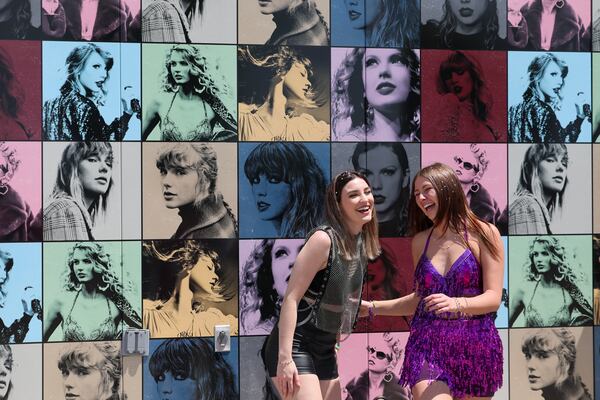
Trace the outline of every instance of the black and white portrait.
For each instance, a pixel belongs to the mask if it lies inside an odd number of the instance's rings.
[[[360,171],[368,179],[373,191],[379,226],[379,235],[383,237],[396,237],[408,235],[408,205],[411,188],[412,179],[420,167],[420,145],[411,143],[387,142],[361,142],[357,143],[332,143],[332,174],[334,175],[348,169]]]
[[[363,141],[416,142],[420,141],[420,115],[421,91],[419,51],[408,48],[395,49],[391,48],[337,48],[332,50],[331,109],[332,129],[332,141]]]
[[[328,46],[330,42],[329,11],[329,0],[291,0],[257,1],[251,0],[239,2],[240,17],[238,24],[240,43],[255,44],[305,46],[303,45]]]
[[[511,237],[509,243],[510,248],[509,261],[510,268],[509,327],[548,327],[593,325],[592,273],[591,244],[587,236],[524,236],[522,237]]]
[[[142,0],[142,15],[141,20],[142,42],[169,43],[236,43],[237,4],[236,0]]]
[[[325,47],[255,46],[238,46],[238,85],[239,139],[243,141],[328,141],[330,137],[329,112],[329,49]]]
[[[236,48],[232,46],[202,45],[190,45],[186,44],[170,45],[143,45],[144,79],[144,103],[142,127],[142,139],[147,140],[174,141],[235,141],[237,136],[236,77]]]
[[[567,328],[515,329],[510,331],[510,398],[545,400],[570,398],[581,400],[593,400],[593,350],[593,328],[589,327],[583,328]]]
[[[0,386],[0,400],[35,399],[42,399],[42,344],[22,344],[14,345],[2,344],[0,347],[0,375],[2,384]]]
[[[100,0],[93,2],[82,0],[41,0],[42,12],[42,30],[45,39],[86,41],[125,42],[140,42],[140,0]]]
[[[0,25],[0,40],[11,39],[23,39],[32,40],[40,38],[40,0],[8,0],[3,3],[3,19]]]
[[[59,400],[73,398],[84,400],[124,400],[129,398],[129,389],[125,383],[125,376],[123,372],[122,360],[120,352],[121,341],[96,341],[90,342],[45,344],[44,349],[44,386],[44,399]]]
[[[54,142],[44,143],[43,154],[44,159],[43,180],[43,237],[45,241],[74,240],[100,240],[139,239],[141,230],[140,199],[140,145],[135,143],[83,142]]]
[[[261,350],[266,339],[266,336],[244,336],[239,339],[240,348],[239,352],[240,358],[240,388],[244,388],[240,392],[240,400],[272,400],[277,399],[276,395],[268,382],[267,374],[261,354]]]
[[[421,48],[476,50],[506,50],[506,0],[430,0],[421,4]]]
[[[325,189],[330,176],[329,172],[330,148],[329,144],[313,143],[268,142],[264,143],[245,143],[239,145],[239,160],[240,238],[302,238],[322,221],[324,207],[315,207],[315,204],[324,204]]]
[[[191,240],[147,241],[143,242],[142,292],[143,304],[143,327],[149,330],[152,338],[170,338],[214,335],[214,326],[220,324],[230,325],[232,335],[238,335],[238,292],[237,271],[238,255],[237,240],[221,240]]]
[[[238,338],[231,338],[231,352],[215,352],[214,338],[178,338],[176,339],[154,340],[150,341],[150,357],[144,357],[144,400],[192,400],[215,399],[238,399],[238,384],[239,380],[238,367]]]
[[[508,89],[508,128],[509,142],[560,143],[591,142],[591,108],[590,59],[589,54],[569,53],[511,52],[508,56],[508,79],[510,83]]]
[[[10,343],[41,342],[42,314],[42,260],[41,243],[6,243],[0,245],[0,343],[6,344]]]
[[[67,242],[47,244],[44,248],[44,341],[118,340],[122,335],[122,330],[128,327],[141,328],[142,323],[141,318],[140,289],[141,247],[140,242]]]
[[[548,234],[581,233],[591,232],[591,219],[588,214],[592,207],[591,188],[591,157],[589,145],[575,144],[510,144],[509,149],[509,166],[508,170],[509,190],[508,228],[510,235],[527,234],[543,235]]]
[[[236,238],[238,233],[237,212],[237,186],[229,184],[237,179],[237,148],[235,144],[223,143],[206,143],[181,142],[177,143],[143,143],[143,176],[144,238],[149,239],[185,239]]]
[[[240,335],[259,335],[270,334],[272,329],[278,321],[281,307],[293,266],[298,255],[304,244],[304,239],[265,239],[261,240],[242,240],[239,245],[240,253],[239,277],[240,289]]]
[[[44,42],[42,47],[43,57],[43,99],[42,132],[44,140],[85,140],[106,141],[139,140],[141,111],[140,98],[140,44],[61,42]]]

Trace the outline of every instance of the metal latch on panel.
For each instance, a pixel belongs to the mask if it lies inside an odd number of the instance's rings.
[[[231,350],[230,335],[230,325],[215,325],[214,330],[214,336],[215,352],[228,352]]]
[[[124,331],[123,335],[122,342],[121,354],[125,356],[137,354],[144,356],[149,355],[149,330],[145,329],[135,329],[129,328]]]

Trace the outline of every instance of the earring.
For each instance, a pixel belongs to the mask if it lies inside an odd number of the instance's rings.
[[[109,283],[107,283],[103,286],[98,285],[97,287],[100,291],[104,291],[103,292],[107,290],[109,286]]]
[[[76,284],[78,285],[74,285],[75,290],[77,291],[81,291],[82,288],[82,284],[80,283]]]
[[[367,104],[366,112],[366,116],[365,125],[367,128],[371,127],[372,124],[374,119],[374,111],[373,107],[369,104]]]
[[[555,7],[561,9],[563,8],[565,4],[564,0],[559,0],[555,5]]]
[[[470,191],[474,193],[478,192],[480,188],[480,186],[478,182],[476,182],[470,186]]]

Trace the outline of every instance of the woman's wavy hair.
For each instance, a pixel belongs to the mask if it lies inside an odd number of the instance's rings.
[[[4,368],[8,369],[12,372],[14,361],[11,347],[7,344],[2,344],[0,347],[0,363],[4,363]],[[12,399],[11,394],[13,387],[12,378],[8,383],[8,388],[4,397],[3,396],[0,400],[7,400]]]
[[[15,76],[11,59],[8,53],[2,48],[0,48],[0,108],[5,115],[17,120],[20,109],[21,100],[20,95],[16,93],[18,89],[18,83]],[[26,0],[24,3],[30,4]],[[20,2],[14,1],[15,4]]]
[[[482,25],[484,32],[484,38],[483,47],[486,49],[493,49],[497,39],[499,28],[499,21],[497,13],[497,0],[477,0],[484,2],[488,7],[482,17]],[[455,32],[458,24],[456,16],[451,11],[448,2],[450,0],[446,0],[443,6],[444,14],[440,22],[434,21],[437,24],[441,40],[444,46],[448,48],[455,48],[460,47],[460,43],[456,44],[451,42],[452,36]]]
[[[355,171],[345,171],[336,175],[327,187],[325,201],[325,212],[326,220],[333,229],[333,233],[339,248],[338,250],[344,259],[350,260],[357,256],[352,249],[356,247],[356,239],[348,230],[344,222],[345,217],[340,206],[343,188],[350,182],[355,179],[361,179],[370,187],[369,181],[362,173]],[[365,255],[369,260],[373,260],[380,255],[381,250],[378,238],[378,222],[375,208],[372,208],[372,219],[362,227],[363,240]]]
[[[588,396],[582,396],[577,398],[591,398],[588,390],[583,383],[579,374],[575,373],[577,346],[576,339],[572,332],[567,328],[547,328],[538,330],[523,337],[521,349],[526,358],[529,359],[533,356],[540,357],[545,357],[549,353],[553,353],[557,355],[559,362],[559,376],[554,385],[558,392],[565,394],[566,398],[570,398],[569,393],[578,393],[585,392]]]
[[[461,74],[467,72],[471,80],[473,87],[470,95],[470,99],[475,117],[481,121],[486,122],[492,106],[492,98],[486,86],[482,68],[477,60],[460,51],[454,51],[440,64],[439,71],[437,78],[437,91],[441,94],[452,93],[451,89],[446,82],[452,77],[452,73],[457,73]]]
[[[78,168],[81,161],[93,156],[101,156],[105,155],[112,168],[113,158],[113,150],[110,142],[74,142],[67,145],[62,153],[61,160],[58,168],[57,175],[51,198],[59,198],[65,195],[72,197],[79,205],[82,209],[88,209],[92,222],[104,217],[111,192],[114,182],[111,176],[106,192],[98,197],[89,208],[85,206],[84,199],[84,189],[80,180],[79,175]]]
[[[368,168],[368,157],[366,161],[367,165],[361,168],[358,159],[361,154],[365,154],[378,147],[385,147],[390,149],[396,157],[402,174],[407,180],[406,190],[399,186],[397,189],[402,191],[395,205],[394,204],[398,232],[406,232],[408,219],[408,208],[410,192],[410,171],[408,159],[406,151],[401,142],[358,142],[355,147],[351,159],[352,164],[354,169],[366,175],[366,171]]]
[[[350,124],[347,130],[362,130],[369,132],[372,128],[372,116],[367,111],[369,105],[365,93],[364,71],[365,55],[367,50],[371,51],[376,49],[354,48],[346,56],[335,73],[332,82],[332,103],[331,108],[333,132],[339,135],[347,132],[340,132],[345,129],[343,122],[349,120]],[[414,132],[416,136],[420,137],[420,108],[421,98],[420,75],[420,62],[418,57],[412,49],[404,48],[398,50],[401,56],[401,62],[410,70],[410,92],[403,108],[397,108],[404,111],[400,114],[402,132]]]
[[[105,293],[111,298],[113,294],[122,295],[124,290],[132,290],[134,285],[129,281],[121,282],[119,265],[115,266],[110,255],[104,248],[100,242],[78,242],[69,251],[67,257],[67,265],[63,274],[64,280],[63,288],[67,291],[77,291],[81,289],[81,284],[77,278],[74,266],[74,257],[77,250],[83,251],[94,263],[93,274],[98,290]]]
[[[81,342],[79,343],[68,343],[63,349],[59,357],[58,364],[58,369],[64,374],[75,373],[72,371],[85,371],[96,370],[100,373],[101,377],[100,385],[98,389],[99,398],[109,400],[122,400],[121,391],[121,374],[122,368],[121,363],[120,346],[116,345],[112,342]]]
[[[326,184],[325,175],[315,156],[302,143],[286,142],[259,143],[250,153],[244,164],[244,173],[250,184],[259,179],[261,174],[289,184],[291,192],[291,202],[281,217],[281,225],[279,236],[287,238],[303,237],[311,230],[322,222],[322,211],[320,207],[315,205],[323,204]]]
[[[420,10],[417,0],[379,0],[381,6],[381,10],[373,23],[373,27],[370,34],[366,39],[366,46],[371,47],[419,48],[420,39],[420,26],[419,22]]]
[[[574,285],[578,285],[582,283],[584,279],[583,275],[579,272],[575,271],[568,259],[567,253],[565,248],[557,237],[549,236],[539,236],[532,241],[529,248],[528,259],[525,265],[526,278],[530,281],[536,281],[541,278],[534,263],[534,255],[533,253],[535,244],[542,244],[550,255],[550,263],[551,267],[554,272],[553,277],[557,283],[565,282]]]
[[[236,294],[234,288],[222,285],[223,279],[220,262],[217,253],[203,247],[201,242],[190,240],[175,240],[170,242],[148,241],[143,243],[143,249],[144,263],[160,269],[156,276],[159,284],[155,284],[155,293],[148,293],[151,300],[166,301],[172,297],[176,288],[176,284],[182,273],[191,271],[199,262],[211,263],[219,278],[219,282],[213,286],[213,293],[208,293],[198,288],[192,289],[201,301],[216,302],[224,302],[232,299]]]
[[[31,5],[29,0],[20,0],[16,1],[12,1],[10,5],[10,11],[11,19],[14,20],[13,29],[13,34],[15,39],[26,39],[30,29],[31,13]]]
[[[173,77],[171,70],[171,60],[173,53],[177,53],[181,54],[189,66],[189,74],[192,85],[195,91],[200,94],[205,91],[214,96],[224,96],[229,95],[230,89],[226,83],[225,75],[218,76],[218,66],[213,64],[203,55],[201,46],[182,44],[177,44],[170,49],[165,60],[165,69],[162,76],[162,87],[165,92],[172,93],[177,92],[180,86]]]
[[[159,150],[156,162],[156,166],[162,174],[172,168],[177,168],[190,169],[196,171],[198,178],[196,189],[197,196],[194,202],[194,207],[198,212],[202,212],[202,204],[205,199],[202,195],[207,190],[209,196],[217,197],[216,185],[218,174],[217,154],[212,145],[205,143],[173,143],[166,144]],[[222,201],[229,215],[237,226],[236,219],[228,203]]]
[[[421,169],[415,176],[413,180],[409,206],[409,220],[410,230],[412,235],[439,224],[444,232],[449,228],[455,232],[475,232],[495,259],[500,259],[502,249],[493,241],[491,230],[480,223],[487,224],[476,216],[469,207],[466,197],[459,180],[452,168],[442,163],[435,163]],[[417,205],[415,193],[415,182],[419,176],[430,182],[436,192],[438,200],[438,210],[434,221],[430,220]],[[467,240],[461,236],[463,243],[467,248],[471,248]]]
[[[565,79],[568,74],[569,70],[568,66],[565,61],[561,60],[554,53],[545,53],[535,57],[528,66],[528,78],[529,84],[523,95],[523,99],[526,101],[533,97],[537,98],[538,100],[548,104],[557,110],[560,109],[563,97],[562,91],[563,91],[565,83]],[[539,87],[540,82],[547,68],[551,63],[555,63],[560,69],[562,79],[562,83],[556,94],[557,96],[551,99],[546,96]]]
[[[233,399],[238,397],[233,370],[220,353],[214,351],[212,340],[200,338],[165,339],[154,351],[149,359],[149,371],[157,384],[167,371],[174,376],[179,376],[185,379],[193,379],[196,383],[195,399],[201,400]]]
[[[294,107],[311,108],[316,108],[326,103],[328,97],[326,91],[315,91],[314,87],[321,87],[316,81],[311,60],[299,53],[297,48],[286,46],[251,46],[238,46],[238,73],[242,78],[238,80],[238,100],[243,103],[248,104],[261,105],[267,101],[272,86],[280,82],[295,64],[303,66],[306,70],[308,78],[312,85],[306,94],[304,102],[296,100],[293,105],[288,101],[288,114],[293,114]]]
[[[70,52],[66,59],[65,64],[67,71],[67,77],[65,82],[61,88],[61,93],[69,92],[73,90],[86,97],[92,100],[99,105],[104,105],[104,101],[107,94],[106,84],[110,77],[110,71],[114,65],[114,60],[110,52],[105,50],[93,43],[87,43],[76,47]],[[106,79],[99,88],[100,92],[92,92],[83,86],[80,80],[80,74],[83,69],[88,58],[96,52],[104,61],[106,72]]]
[[[546,204],[543,200],[543,188],[542,183],[539,177],[539,166],[541,161],[549,157],[553,157],[557,158],[557,162],[566,162],[565,168],[567,168],[569,160],[568,155],[568,150],[566,144],[555,144],[537,143],[531,145],[527,150],[521,165],[521,170],[518,184],[515,192],[515,196],[532,194],[539,200],[541,204]],[[562,210],[564,194],[569,182],[567,176],[562,190],[554,195],[547,209],[551,218],[558,212]]]
[[[0,249],[0,260],[4,266],[4,270],[6,273],[6,278],[4,282],[0,286],[0,307],[4,307],[5,300],[8,294],[6,286],[10,277],[9,273],[14,265],[14,260],[12,255],[10,252]]]

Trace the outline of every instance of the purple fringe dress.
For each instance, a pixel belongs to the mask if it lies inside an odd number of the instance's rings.
[[[503,346],[494,323],[496,314],[492,313],[467,317],[459,317],[455,314],[439,315],[426,311],[423,299],[430,294],[443,293],[450,297],[471,297],[481,294],[483,290],[483,284],[481,266],[468,247],[443,276],[436,270],[426,255],[431,235],[431,232],[415,271],[415,286],[417,293],[421,298],[412,321],[410,335],[406,346],[404,363],[399,383],[411,387],[421,380],[442,380],[449,386],[452,396],[458,398],[469,396],[491,396],[502,386],[503,364]]]

